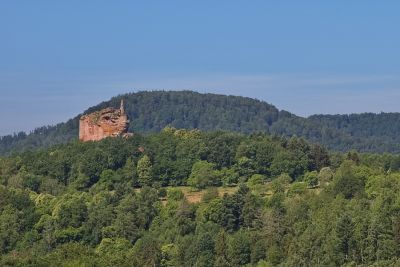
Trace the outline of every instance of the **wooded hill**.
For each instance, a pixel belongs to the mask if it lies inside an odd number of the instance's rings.
[[[263,132],[278,135],[303,137],[312,142],[322,144],[333,150],[342,151],[357,150],[363,152],[400,152],[400,113],[384,113],[376,114],[370,113],[346,115],[316,115],[306,118],[300,117],[286,111],[278,110],[275,106],[259,100],[244,97],[209,94],[202,94],[190,91],[153,91],[132,93],[118,96],[88,109],[85,113],[89,113],[107,107],[119,107],[121,97],[125,100],[127,113],[132,121],[130,131],[142,133],[158,132],[168,125],[178,128],[192,129],[196,128],[205,131],[225,130],[244,133]],[[17,134],[0,137],[0,154],[8,154],[14,152],[41,147],[48,147],[55,144],[65,143],[78,137],[78,124],[80,115],[64,123],[38,128],[28,134],[22,132]]]

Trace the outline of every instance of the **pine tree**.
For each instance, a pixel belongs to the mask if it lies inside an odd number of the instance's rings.
[[[139,180],[139,184],[142,186],[148,186],[152,184],[152,165],[150,159],[147,155],[144,155],[138,162],[137,167],[137,171]]]

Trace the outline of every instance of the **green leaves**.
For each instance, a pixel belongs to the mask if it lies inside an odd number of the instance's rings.
[[[143,186],[150,186],[153,182],[153,178],[152,165],[150,159],[147,155],[145,155],[138,161],[137,168],[138,180],[140,185]]]
[[[221,182],[218,178],[217,174],[214,169],[215,165],[206,161],[198,161],[193,165],[192,170],[192,171],[188,180],[188,185],[193,187],[197,189],[203,189],[209,186],[217,186],[221,184]]]
[[[244,135],[222,132],[211,133],[167,128],[162,133],[144,136],[138,135],[130,139],[109,139],[94,143],[72,143],[47,150],[32,152],[0,160],[0,214],[0,266],[47,266],[53,264],[71,266],[186,266],[323,266],[358,265],[395,266],[400,255],[400,174],[396,171],[396,155],[336,154],[327,158],[326,151],[297,138],[275,138],[264,134]],[[177,186],[187,184],[193,188]]]
[[[348,161],[344,162],[336,173],[333,183],[333,191],[335,195],[339,194],[343,195],[347,199],[349,199],[364,191],[364,184],[362,180],[355,175],[353,168],[352,163]]]

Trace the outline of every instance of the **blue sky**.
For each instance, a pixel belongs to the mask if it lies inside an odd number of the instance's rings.
[[[182,89],[255,97],[302,116],[319,113],[400,112],[400,32],[399,1],[201,1],[20,1],[0,1],[0,111],[2,115],[1,135],[67,120],[89,107],[118,94],[137,90]]]

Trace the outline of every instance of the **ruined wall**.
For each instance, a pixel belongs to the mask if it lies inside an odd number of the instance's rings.
[[[107,137],[126,136],[132,135],[127,133],[129,122],[128,118],[124,111],[123,102],[121,102],[121,109],[107,108],[87,115],[81,116],[79,124],[79,139],[82,141],[97,141]]]

